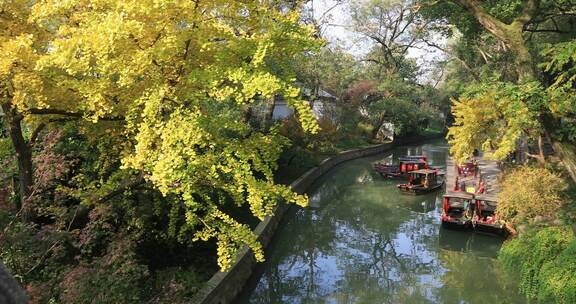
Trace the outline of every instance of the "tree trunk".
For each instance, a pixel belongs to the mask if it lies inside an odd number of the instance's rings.
[[[241,106],[242,116],[242,121],[245,123],[250,123],[251,118],[252,120],[253,112],[252,105],[250,104],[245,104]]]
[[[377,137],[380,130],[385,122],[384,115],[382,115],[375,125],[371,133],[371,136],[373,140],[377,140]]]
[[[24,221],[32,221],[34,217],[32,207],[27,202],[31,194],[33,183],[32,149],[23,136],[21,122],[23,117],[13,109],[9,103],[4,103],[2,106],[5,116],[6,129],[7,129],[17,156],[18,170],[20,204],[22,217]]]
[[[543,137],[544,136],[540,135],[538,137],[538,144],[539,156],[538,161],[543,167],[546,161],[545,159],[544,144]]]
[[[576,185],[576,148],[572,145],[565,143],[557,142],[553,142],[553,146],[556,152],[557,151],[564,166],[568,172],[572,179]]]
[[[274,95],[268,100],[267,101],[267,106],[265,120],[265,127],[268,128],[272,125],[273,121],[273,116],[276,103],[276,96]]]
[[[478,0],[453,0],[469,10],[483,27],[497,38],[505,43],[515,55],[515,60],[517,64],[518,81],[523,82],[535,79],[535,71],[533,65],[532,57],[525,43],[522,35],[524,25],[530,22],[536,11],[538,0],[528,0],[525,4],[521,13],[511,24],[504,23],[486,12]]]
[[[523,25],[516,22],[508,26],[507,37],[503,40],[510,48],[515,55],[515,60],[517,65],[518,81],[520,83],[530,81],[536,79],[535,70],[533,65],[533,61],[532,56],[529,51],[524,41],[522,34],[523,30],[522,31]]]

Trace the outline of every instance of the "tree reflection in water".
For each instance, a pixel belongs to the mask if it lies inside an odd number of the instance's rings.
[[[491,302],[498,303],[519,301],[515,286],[499,270],[493,257],[502,242],[496,238],[476,236],[471,240],[468,234],[455,234],[441,229],[439,219],[441,193],[415,197],[400,195],[395,187],[396,181],[384,180],[372,170],[371,164],[383,158],[379,157],[351,161],[337,168],[317,183],[310,193],[311,207],[299,210],[283,225],[267,255],[267,262],[259,266],[252,288],[248,288],[238,303],[480,303]],[[394,156],[409,154],[425,154],[433,166],[444,166],[447,146],[441,143],[394,150]]]

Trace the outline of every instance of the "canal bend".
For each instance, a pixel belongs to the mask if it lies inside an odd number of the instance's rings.
[[[396,188],[397,180],[385,180],[372,170],[372,164],[379,161],[397,161],[398,156],[425,154],[432,166],[445,168],[448,147],[445,142],[439,141],[424,145],[400,147],[381,155],[350,161],[336,168],[316,182],[309,192],[310,206],[304,209],[294,209],[278,232],[266,255],[267,261],[259,265],[237,303],[523,303],[513,279],[506,276],[495,258],[503,240],[496,237],[443,229],[440,224],[441,192],[418,196],[401,195]]]

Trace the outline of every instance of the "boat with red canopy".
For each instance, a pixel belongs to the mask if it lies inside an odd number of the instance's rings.
[[[439,170],[435,169],[423,169],[419,170],[412,171],[408,173],[408,183],[402,184],[396,186],[404,193],[417,195],[432,192],[440,189],[444,184],[443,174]]]
[[[401,161],[427,161],[427,157],[423,155],[406,155],[404,156],[399,157],[400,162]]]
[[[378,163],[374,165],[374,169],[381,175],[386,178],[407,178],[409,172],[424,169],[428,169],[429,167],[425,156],[404,156],[399,158],[399,164],[388,164]]]
[[[472,219],[474,215],[474,211],[475,207],[474,202],[474,195],[466,192],[458,192],[448,191],[443,197],[443,205],[441,218],[442,226],[447,228],[468,229],[472,228]]]
[[[476,231],[481,232],[502,235],[506,234],[505,224],[503,221],[499,220],[496,214],[497,200],[494,196],[478,194],[474,197],[475,205],[475,214],[472,222],[474,227]]]

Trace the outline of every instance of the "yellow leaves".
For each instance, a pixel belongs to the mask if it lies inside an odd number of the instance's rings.
[[[456,122],[449,129],[447,137],[451,146],[450,151],[458,162],[464,162],[470,157],[475,148],[483,150],[487,156],[493,159],[502,160],[515,150],[518,139],[530,130],[537,129],[538,123],[537,118],[528,108],[524,100],[519,100],[505,95],[506,93],[493,90],[474,97],[453,100],[452,112]]]
[[[308,198],[294,194],[288,187],[273,184],[273,174],[280,154],[287,141],[274,130],[264,134],[252,129],[243,121],[241,105],[278,95],[284,96],[296,110],[305,130],[314,134],[319,129],[311,108],[306,102],[298,100],[299,92],[294,83],[295,74],[291,60],[318,45],[311,27],[300,24],[299,10],[280,11],[269,1],[100,0],[44,0],[34,2],[31,11],[22,11],[29,23],[12,27],[22,31],[12,37],[0,37],[0,76],[15,74],[11,79],[14,90],[14,102],[21,111],[34,107],[55,109],[82,113],[85,120],[100,124],[103,116],[121,116],[126,118],[121,134],[125,137],[123,167],[141,171],[164,195],[172,197],[182,205],[171,208],[171,231],[176,234],[175,226],[184,216],[187,227],[178,234],[196,232],[195,239],[218,238],[219,265],[224,269],[232,263],[239,248],[247,244],[260,260],[264,259],[261,247],[248,227],[239,223],[217,209],[223,203],[248,204],[256,217],[262,218],[271,214],[275,205],[281,200],[305,206]],[[26,26],[37,29],[28,32]]]
[[[144,105],[143,117],[139,118],[136,153],[125,160],[127,166],[147,171],[150,179],[166,195],[177,195],[185,201],[186,222],[193,225],[201,224],[205,227],[194,235],[195,239],[217,238],[219,246],[218,251],[218,263],[223,270],[227,269],[233,262],[239,249],[244,245],[248,245],[259,259],[263,259],[262,249],[249,227],[236,222],[217,208],[223,202],[206,193],[224,193],[238,204],[247,204],[254,215],[261,219],[271,214],[278,201],[283,200],[305,206],[308,198],[293,193],[288,187],[274,184],[272,172],[283,146],[288,141],[274,133],[267,135],[256,132],[248,135],[246,125],[237,121],[239,112],[222,109],[218,112],[207,111],[214,105],[207,104],[195,110],[180,108],[172,110],[169,116],[162,115],[163,104],[161,100],[171,95],[160,88],[158,91],[149,93]],[[263,178],[255,178],[255,171]],[[206,212],[198,212],[198,210],[210,210]],[[229,102],[230,107],[236,103]]]
[[[267,72],[262,72],[251,75],[244,84],[242,91],[242,96],[246,99],[252,99],[258,94],[265,98],[270,98],[276,93],[280,91],[281,87],[281,81],[275,76]]]
[[[273,47],[273,43],[268,42],[264,41],[261,41],[258,45],[258,47],[255,53],[251,62],[251,64],[255,67],[257,67],[261,65],[265,59],[266,53],[269,47]]]
[[[33,65],[36,57],[35,51],[32,49],[33,39],[33,34],[21,34],[14,37],[7,37],[5,41],[0,40],[0,52],[3,56],[0,56],[0,77],[4,78],[9,76],[13,71],[14,68],[20,69]]]
[[[538,216],[552,218],[556,216],[564,201],[561,194],[567,186],[564,180],[559,176],[543,168],[534,168],[525,166],[512,171],[504,178],[502,185],[502,191],[498,194],[499,201],[497,212],[499,216],[514,223],[518,223],[532,220]]]
[[[311,134],[315,134],[318,132],[319,128],[316,118],[309,103],[305,101],[299,100],[292,100],[289,104],[296,109],[297,114],[303,129]]]
[[[230,83],[227,85],[222,85],[222,81],[214,83],[213,88],[209,94],[212,97],[221,101],[228,100],[234,100],[240,104],[246,103],[252,101],[256,96],[260,96],[264,98],[270,98],[276,94],[282,93],[283,85],[282,80],[268,72],[252,71],[243,67],[238,69],[230,70],[227,74],[227,78],[223,83]]]
[[[227,271],[232,265],[235,260],[239,250],[243,245],[247,245],[253,252],[257,261],[264,261],[264,255],[262,247],[248,225],[241,224],[217,208],[209,209],[206,221],[203,220],[204,229],[195,233],[194,239],[199,239],[206,240],[213,237],[217,239],[218,246],[217,251],[218,257],[217,261],[222,271]]]

